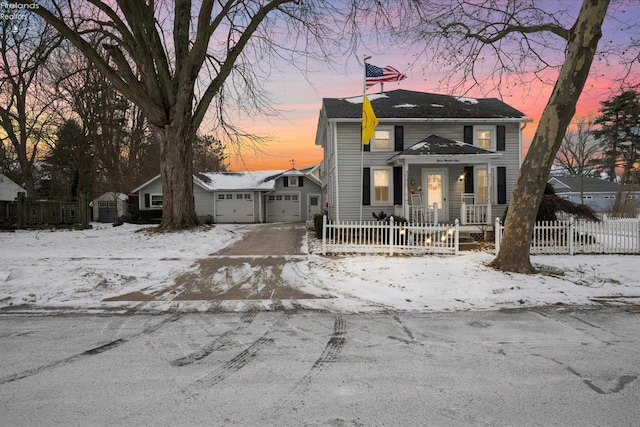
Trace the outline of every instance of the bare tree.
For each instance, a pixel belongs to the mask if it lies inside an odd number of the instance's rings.
[[[580,197],[583,201],[584,181],[584,176],[590,177],[600,172],[598,167],[601,163],[601,151],[598,143],[593,136],[593,130],[595,118],[591,116],[583,116],[576,119],[576,126],[574,130],[568,130],[565,135],[556,156],[554,164],[558,165],[561,171],[569,175],[577,176],[581,178],[580,189]]]
[[[314,2],[305,2],[303,7],[295,0],[215,0],[162,2],[135,0],[102,1],[92,0],[85,2],[70,2],[71,8],[66,8],[67,1],[54,1],[51,8],[40,5],[31,10],[52,25],[87,57],[117,90],[140,107],[146,116],[153,135],[160,147],[160,167],[163,190],[163,218],[159,228],[166,230],[189,228],[197,224],[193,194],[193,145],[197,130],[207,115],[210,105],[216,105],[211,113],[219,128],[237,134],[224,110],[235,93],[242,107],[253,108],[264,105],[265,98],[259,89],[260,83],[254,72],[268,62],[268,55],[275,53],[293,58],[304,51],[304,44],[312,38],[319,41],[323,39],[323,27],[313,8]],[[100,39],[108,57],[88,41],[91,37]],[[9,0],[13,3],[35,5],[33,0]],[[279,46],[278,42],[288,42],[288,47]],[[332,4],[326,3],[325,8],[330,9]]]
[[[558,165],[561,171],[569,175],[582,176],[592,176],[599,172],[598,167],[601,161],[600,150],[598,145],[598,141],[594,139],[593,133],[595,118],[590,115],[575,118],[575,129],[568,130],[556,155],[555,164]]]
[[[69,104],[69,111],[65,113],[65,117],[74,117],[82,126],[82,133],[88,139],[91,150],[88,167],[92,174],[92,185],[88,190],[95,196],[108,191],[121,192],[133,188],[140,180],[136,178],[141,174],[149,178],[158,174],[158,155],[148,156],[149,152],[142,153],[148,147],[150,140],[146,131],[146,120],[138,107],[119,93],[114,88],[92,64],[72,46],[63,45],[53,56],[54,60],[50,61],[49,67],[56,79],[57,94]],[[148,162],[156,166],[150,176],[143,171],[149,169]],[[58,138],[57,143],[66,143]]]
[[[10,154],[14,155],[20,167],[21,179],[29,196],[35,197],[36,191],[33,167],[44,141],[53,135],[54,99],[51,95],[46,77],[45,62],[54,48],[58,46],[60,39],[49,25],[45,25],[42,20],[34,16],[25,15],[24,19],[14,22],[10,20],[0,20],[0,127],[5,131],[0,133],[0,142],[11,146]]]

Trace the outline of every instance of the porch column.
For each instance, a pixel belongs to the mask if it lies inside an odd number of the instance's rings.
[[[492,221],[492,207],[493,181],[491,163],[487,161],[487,176],[488,180],[487,191],[488,192],[487,197],[487,206],[486,215],[484,223],[490,225]]]
[[[403,162],[403,196],[403,217],[408,220],[410,219],[409,206],[410,195],[409,186],[409,167],[407,162]]]

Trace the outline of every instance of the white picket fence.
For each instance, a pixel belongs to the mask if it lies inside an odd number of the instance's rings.
[[[322,254],[351,253],[378,254],[409,254],[413,255],[428,254],[458,254],[459,248],[459,220],[452,225],[444,224],[435,224],[395,223],[393,216],[387,221],[343,221],[339,222],[329,221],[325,215],[323,221]]]
[[[568,254],[572,255],[578,253],[619,254],[640,254],[640,219],[605,219],[599,222],[576,220],[571,219],[566,221],[544,222],[536,223],[530,249],[531,254]],[[498,217],[494,224],[496,252],[499,250],[504,227]]]

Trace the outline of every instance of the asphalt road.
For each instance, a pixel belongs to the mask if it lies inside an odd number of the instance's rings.
[[[8,426],[229,425],[317,426],[482,425],[636,426],[640,417],[640,315],[609,308],[594,310],[545,309],[498,312],[344,314],[308,311],[259,311],[251,309],[238,313],[183,313],[115,315],[111,316],[69,315],[29,316],[0,314],[0,424]]]

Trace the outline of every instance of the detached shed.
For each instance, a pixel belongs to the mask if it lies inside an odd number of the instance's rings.
[[[92,210],[92,220],[98,222],[111,222],[122,221],[125,216],[129,215],[128,202],[128,194],[111,192],[107,192],[96,198],[91,202]]]

